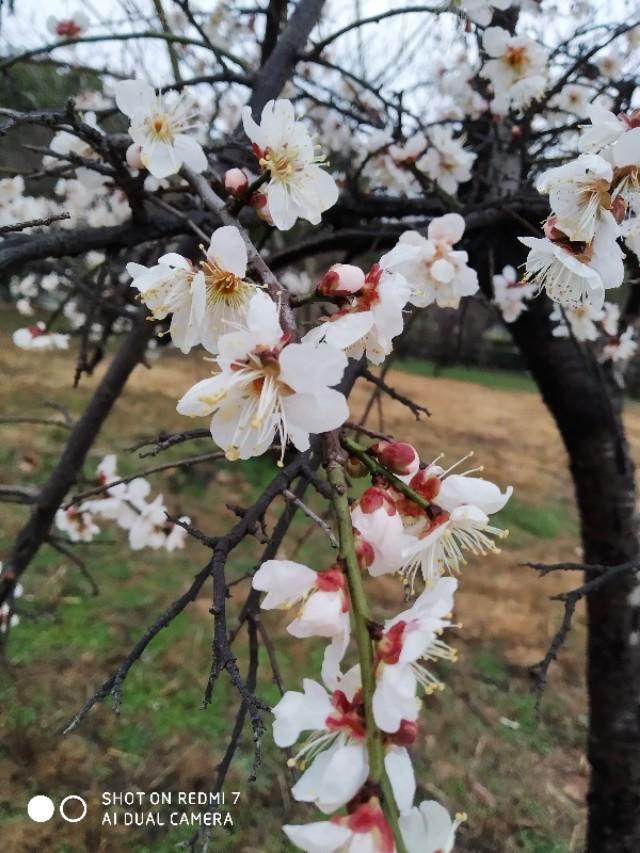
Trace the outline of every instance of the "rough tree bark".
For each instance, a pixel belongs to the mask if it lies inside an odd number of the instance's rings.
[[[622,422],[623,394],[610,371],[600,366],[594,357],[574,340],[554,338],[551,333],[549,300],[540,297],[511,327],[512,335],[538,385],[543,398],[557,424],[568,453],[580,517],[584,562],[611,566],[640,557],[634,466]],[[591,767],[587,837],[587,853],[639,853],[640,844],[640,588],[634,575],[623,575],[587,598],[588,626],[587,671],[589,702],[588,756]],[[498,270],[506,263],[519,264],[525,259],[521,247],[512,239],[505,239],[494,260]]]

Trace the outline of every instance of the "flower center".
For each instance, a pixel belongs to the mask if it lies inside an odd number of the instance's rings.
[[[514,72],[522,73],[528,65],[528,57],[526,47],[521,46],[519,47],[509,47],[506,52],[504,61]]]
[[[208,261],[202,261],[201,266],[205,276],[205,282],[207,297],[207,304],[211,305],[222,302],[226,305],[236,308],[240,308],[254,289],[249,284],[233,273],[221,269],[215,264]]]
[[[277,151],[267,148],[259,161],[260,167],[264,170],[269,170],[272,179],[282,182],[287,182],[295,170],[292,160],[291,153],[287,150],[285,145],[283,150]]]
[[[169,143],[173,141],[173,132],[171,124],[166,114],[158,113],[149,117],[146,121],[147,127],[149,134],[157,140],[164,143]]]

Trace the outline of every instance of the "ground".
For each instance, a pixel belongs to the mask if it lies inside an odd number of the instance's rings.
[[[579,557],[576,522],[566,457],[550,416],[526,379],[480,372],[435,377],[416,362],[390,374],[392,384],[428,407],[433,415],[418,422],[398,403],[384,403],[384,429],[415,444],[426,461],[444,451],[449,464],[473,449],[488,478],[515,488],[515,496],[497,522],[511,531],[500,555],[473,560],[462,576],[455,617],[462,623],[452,642],[461,651],[459,664],[439,667],[448,688],[428,702],[421,736],[414,749],[422,797],[434,797],[469,818],[460,834],[460,852],[555,853],[580,850],[587,774],[584,746],[586,726],[583,666],[585,627],[581,610],[537,713],[527,668],[542,657],[560,616],[560,605],[548,599],[572,581],[566,578],[538,579],[524,561],[572,559]],[[13,630],[0,671],[1,724],[0,831],[4,851],[170,851],[193,834],[190,828],[103,826],[100,799],[106,791],[207,791],[225,747],[238,700],[223,679],[217,684],[211,708],[201,710],[201,698],[209,667],[210,589],[153,643],[124,684],[122,713],[115,718],[108,702],[95,708],[77,732],[64,739],[59,733],[87,697],[110,674],[155,616],[187,586],[206,559],[208,553],[195,541],[176,555],[129,551],[119,530],[105,528],[99,543],[78,549],[101,590],[91,597],[86,580],[70,560],[45,546],[24,577],[25,594],[19,603],[21,623]],[[150,371],[140,366],[96,444],[84,473],[88,478],[104,453],[117,451],[124,473],[212,449],[208,439],[184,445],[159,458],[143,459],[125,450],[145,435],[193,426],[175,413],[176,398],[210,368],[202,359],[167,354]],[[258,781],[250,784],[251,740],[248,732],[225,789],[241,791],[240,803],[230,808],[235,824],[233,831],[216,830],[214,851],[285,851],[278,822],[312,820],[313,811],[291,801],[285,759],[267,734]],[[222,531],[234,520],[225,503],[245,503],[276,471],[272,459],[248,464],[207,463],[194,470],[156,474],[150,478],[175,513],[187,513],[208,532]],[[72,363],[66,355],[31,355],[18,352],[2,332],[2,415],[54,416],[43,404],[53,400],[78,414],[97,378],[71,389]],[[36,484],[46,475],[60,452],[65,431],[52,427],[0,422],[0,483]],[[278,612],[265,620],[275,639],[287,688],[299,688],[301,675],[318,672],[322,643],[287,640]],[[32,823],[25,815],[25,802],[38,792],[59,800],[69,794],[81,794],[90,803],[88,817],[80,823]],[[282,554],[318,565],[330,552],[323,535],[300,517]],[[5,552],[27,510],[4,503],[0,554]],[[402,602],[397,582],[386,578],[374,585],[378,613]],[[258,547],[252,542],[236,551],[229,575],[232,580],[252,567]],[[272,705],[279,696],[261,655],[259,694]],[[633,406],[628,413],[629,434],[636,452],[640,449],[640,411]],[[352,412],[361,410],[371,389],[363,385],[354,393]],[[233,586],[231,607],[242,601],[247,582]]]

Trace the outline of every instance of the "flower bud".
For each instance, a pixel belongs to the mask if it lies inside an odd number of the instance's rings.
[[[375,553],[371,544],[363,538],[361,534],[356,530],[354,529],[353,535],[354,539],[355,552],[359,567],[363,571],[369,568],[373,563],[375,559]]]
[[[622,196],[618,195],[612,202],[610,210],[615,219],[618,224],[622,223],[626,215],[627,205]]]
[[[242,197],[247,191],[249,183],[248,178],[244,171],[239,168],[233,168],[228,170],[227,170],[224,176],[224,185],[226,190],[231,194],[237,197]]]
[[[256,210],[257,215],[269,225],[273,226],[273,221],[269,210],[267,198],[265,194],[259,191],[257,191],[252,194],[249,204]]]
[[[419,495],[429,502],[433,501],[437,496],[441,487],[441,480],[432,468],[426,468],[418,471],[410,481],[409,486]]]
[[[364,513],[372,513],[379,509],[384,509],[389,516],[395,515],[396,511],[395,505],[392,499],[383,489],[373,486],[364,491],[359,500],[360,507]]]
[[[363,271],[359,267],[348,264],[334,264],[327,272],[318,284],[317,289],[320,294],[327,296],[340,296],[347,297],[360,291],[364,287],[365,281],[365,276]]]
[[[377,458],[382,465],[395,474],[400,476],[413,475],[418,471],[419,465],[419,457],[417,452],[413,446],[405,442],[388,441],[383,440],[376,443],[369,451]]]
[[[141,158],[141,154],[142,146],[137,143],[133,143],[127,148],[126,155],[126,161],[130,168],[139,170],[145,168]]]
[[[417,722],[402,719],[398,730],[394,733],[386,734],[384,739],[388,742],[398,746],[408,746],[414,743],[418,734],[418,726]]]
[[[350,455],[345,462],[345,469],[348,475],[353,478],[358,478],[366,476],[368,470],[362,461],[356,457]]]

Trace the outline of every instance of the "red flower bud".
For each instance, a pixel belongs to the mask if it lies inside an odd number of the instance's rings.
[[[426,500],[430,502],[436,498],[441,488],[441,479],[429,468],[419,470],[411,480],[409,484],[410,488]]]
[[[418,454],[414,447],[405,442],[385,441],[384,439],[373,446],[369,451],[388,469],[398,475],[406,475],[413,474],[417,471],[419,464],[419,459]]]
[[[360,291],[364,287],[365,281],[365,277],[363,272],[359,267],[348,264],[334,264],[325,274],[319,283],[317,289],[320,294],[327,296],[347,297]]]
[[[239,168],[231,168],[225,173],[224,180],[225,189],[234,196],[239,197],[243,196],[247,191],[249,183],[247,175]]]

